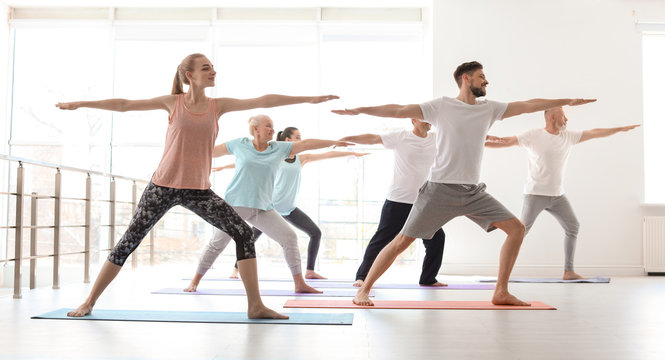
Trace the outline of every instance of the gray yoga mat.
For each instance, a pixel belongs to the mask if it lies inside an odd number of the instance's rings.
[[[328,297],[354,297],[356,294],[356,290],[352,289],[327,290],[322,293],[296,293],[292,290],[266,289],[261,289],[260,292],[261,296],[305,296]],[[165,288],[151,292],[154,294],[170,294],[193,295],[244,295],[246,294],[244,289],[199,289],[195,292],[186,292],[181,288]],[[371,291],[369,296],[374,296],[373,290]]]
[[[566,280],[555,278],[511,278],[508,282],[519,283],[610,283],[610,277],[593,277],[591,278],[572,280]],[[496,282],[496,279],[480,279],[479,282]]]
[[[287,314],[290,318],[285,320],[275,319],[248,319],[246,313],[240,312],[209,312],[187,311],[164,311],[142,310],[114,310],[96,309],[89,315],[82,317],[67,317],[67,312],[74,309],[63,308],[43,314],[31,317],[34,319],[46,319],[77,320],[81,321],[88,320],[127,321],[204,323],[231,323],[254,324],[306,324],[329,325],[353,325],[353,314],[349,313],[293,313]]]

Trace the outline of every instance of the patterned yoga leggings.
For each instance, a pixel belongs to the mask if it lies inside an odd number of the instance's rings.
[[[237,261],[256,257],[252,230],[228,204],[211,190],[178,189],[159,186],[150,182],[143,193],[136,210],[126,232],[109,254],[108,260],[117,265],[122,266],[128,257],[137,247],[150,230],[164,215],[172,207],[180,205],[196,214],[212,225],[231,236],[236,241],[236,253]]]

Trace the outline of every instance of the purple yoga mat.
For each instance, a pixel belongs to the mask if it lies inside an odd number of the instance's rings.
[[[371,289],[420,289],[443,290],[494,290],[495,286],[492,284],[469,284],[449,283],[448,286],[443,287],[433,286],[422,286],[418,284],[390,284],[376,283]],[[326,282],[321,281],[314,283],[309,283],[310,286],[323,289],[326,288],[354,288],[350,282]]]
[[[305,279],[306,282],[317,282],[315,283],[324,282],[344,282],[353,283],[355,280],[341,279]],[[229,278],[227,277],[205,277],[200,280],[203,281],[239,281],[240,279]],[[263,278],[258,281],[273,282],[292,282],[294,279],[280,278]],[[185,278],[181,279],[189,281],[192,280],[191,276],[190,278]]]
[[[327,290],[322,293],[296,293],[292,290],[270,289],[261,289],[260,292],[261,296],[307,296],[330,297],[354,297],[356,294],[356,290],[352,289],[346,290]],[[166,288],[154,291],[151,294],[169,294],[192,295],[244,295],[246,294],[244,289],[199,289],[195,292],[184,292],[182,288]],[[375,293],[371,292],[369,296],[373,297]]]

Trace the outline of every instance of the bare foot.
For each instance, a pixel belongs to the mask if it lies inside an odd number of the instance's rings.
[[[85,303],[81,305],[76,309],[67,313],[67,316],[72,317],[82,317],[87,315],[91,313],[92,311],[93,305],[90,305],[86,303]]]
[[[234,266],[234,268],[231,275],[230,274],[229,278],[234,279],[239,279],[239,275],[238,268],[235,268]]]
[[[327,279],[326,277],[322,277],[324,276],[318,274],[312,270],[306,270],[305,278],[308,279]]]
[[[185,287],[184,292],[196,292],[197,290],[197,284],[190,283],[190,284],[186,289]]]
[[[323,291],[319,290],[316,289],[310,286],[305,283],[301,284],[297,284],[294,291],[296,292],[294,293],[323,293]]]
[[[511,294],[507,291],[502,291],[496,290],[494,294],[491,302],[495,305],[503,305],[526,306],[531,306],[531,304],[525,302],[520,300]]]
[[[248,318],[251,319],[289,319],[289,316],[281,314],[262,305],[261,306],[248,310]]]
[[[369,298],[368,293],[362,290],[364,289],[359,289],[356,295],[353,300],[353,303],[357,305],[364,306],[373,306],[374,304]]]
[[[364,281],[365,280],[361,280],[359,279],[357,280],[353,283],[354,288],[355,287],[361,287],[363,285]]]
[[[573,280],[584,279],[586,278],[578,274],[574,271],[572,270],[568,270],[570,271],[564,271],[563,280]]]
[[[438,281],[432,284],[419,284],[422,286],[441,287],[447,287],[448,285],[449,284],[438,282]]]

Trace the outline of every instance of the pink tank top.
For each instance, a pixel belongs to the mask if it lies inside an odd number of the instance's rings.
[[[158,167],[152,178],[153,183],[160,186],[182,189],[207,189],[211,188],[210,177],[213,151],[216,138],[219,130],[216,103],[214,99],[209,99],[208,106],[205,113],[193,113],[184,106],[184,94],[178,94],[176,98],[176,103],[174,111],[169,119],[169,125],[167,131],[164,152]]]

